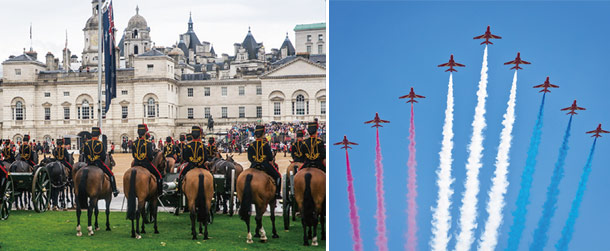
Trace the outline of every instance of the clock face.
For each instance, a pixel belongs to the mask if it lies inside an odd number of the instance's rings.
[[[90,41],[91,47],[92,49],[97,48],[98,44],[98,35],[97,33],[93,33],[91,36]]]

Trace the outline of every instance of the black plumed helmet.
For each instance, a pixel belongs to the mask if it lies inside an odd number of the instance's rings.
[[[148,128],[146,124],[139,124],[137,130],[137,132],[140,138],[141,137],[143,136],[148,132]]]

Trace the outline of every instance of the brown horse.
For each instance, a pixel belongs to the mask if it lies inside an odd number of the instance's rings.
[[[95,210],[95,226],[96,230],[99,230],[98,223],[98,210],[97,203],[99,199],[104,199],[106,207],[106,231],[110,231],[109,217],[110,211],[110,204],[112,197],[112,191],[109,178],[101,169],[96,166],[86,166],[78,169],[74,175],[74,180],[75,184],[79,184],[75,188],[76,201],[77,227],[77,236],[82,236],[80,222],[81,211],[83,207],[87,208],[88,222],[88,235],[90,236],[94,234],[91,222],[93,213]]]
[[[175,170],[172,170],[176,168],[175,166],[176,164],[176,156],[174,155],[172,155],[165,158],[165,172],[168,173],[175,173]]]
[[[207,170],[202,168],[194,168],[186,174],[182,183],[182,192],[183,190],[187,200],[187,205],[190,213],[192,237],[193,241],[197,239],[197,233],[195,229],[195,221],[199,222],[199,235],[203,234],[204,241],[208,239],[208,231],[207,227],[210,217],[210,212],[211,202],[214,194],[213,177],[211,173]],[[205,225],[205,230],[202,234],[202,225]]]
[[[157,234],[159,233],[157,226],[158,192],[157,186],[163,184],[157,184],[157,179],[149,170],[141,166],[133,166],[125,171],[123,178],[124,193],[128,202],[127,205],[127,217],[131,222],[131,238],[141,239],[140,233],[145,233],[145,223],[149,223],[148,220],[150,219],[147,215],[151,216],[151,217],[154,222],[154,233]],[[163,153],[159,151],[156,154],[152,164],[165,174],[165,166],[166,162]],[[139,219],[142,214],[142,219],[141,232],[139,226]],[[134,231],[134,219],[136,222]],[[145,207],[148,202],[148,206],[146,209]],[[137,202],[137,209],[136,206],[136,200]]]
[[[255,237],[259,237],[262,242],[267,241],[266,233],[262,225],[262,217],[266,210],[267,205],[270,205],[273,238],[280,238],[278,237],[275,225],[275,213],[274,213],[276,205],[275,194],[276,185],[272,178],[263,171],[253,168],[249,168],[240,175],[237,180],[237,195],[241,205],[239,211],[240,218],[245,221],[247,228],[247,243],[253,243],[252,236],[250,229],[250,220],[251,204],[255,204],[255,208],[256,214],[255,218],[256,222]]]
[[[206,163],[210,168],[211,174],[220,174],[225,177],[224,188],[225,191],[230,191],[236,185],[231,181],[235,180],[236,182],[238,176],[243,172],[243,167],[232,159],[232,156],[227,155],[227,160],[216,157]],[[232,217],[233,213],[233,208],[228,209],[228,202],[231,197],[226,193],[222,194],[215,194],[216,202],[217,200],[215,211],[220,211],[220,205],[224,206],[223,207],[223,214],[229,213]],[[235,171],[235,178],[231,176],[234,169]]]
[[[317,168],[304,168],[297,173],[294,178],[295,192],[295,198],[301,211],[303,230],[303,241],[305,246],[309,246],[309,239],[312,239],[312,246],[318,246],[317,231],[318,216],[321,226],[321,235],[322,240],[325,240],[325,210],[326,188],[326,176],[324,172]],[[313,228],[313,239],[312,236],[312,226]]]

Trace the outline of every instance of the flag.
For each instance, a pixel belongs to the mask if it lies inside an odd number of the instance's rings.
[[[104,113],[108,111],[110,107],[111,100],[116,97],[116,53],[114,52],[115,46],[115,39],[112,2],[110,3],[103,14],[102,18],[103,20],[103,39],[104,37],[103,46],[104,55],[105,81],[105,94],[106,100]]]

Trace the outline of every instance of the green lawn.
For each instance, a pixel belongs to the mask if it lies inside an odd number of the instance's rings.
[[[192,249],[215,250],[321,250],[325,249],[326,241],[321,241],[318,247],[302,247],[302,228],[299,220],[291,223],[291,229],[288,233],[283,230],[282,217],[276,217],[276,225],[280,239],[271,239],[271,223],[269,217],[263,217],[263,224],[269,239],[267,243],[260,243],[256,237],[253,244],[247,244],[245,223],[237,216],[216,215],[214,223],[208,226],[210,240],[203,240],[201,235],[198,240],[191,240],[190,221],[188,214],[183,214],[176,216],[166,213],[159,213],[159,228],[160,234],[153,234],[152,223],[146,226],[147,233],[142,235],[142,239],[137,240],[130,237],[131,223],[125,219],[125,213],[119,212],[111,212],[110,220],[112,231],[105,231],[105,215],[101,211],[99,224],[102,230],[95,232],[95,236],[88,236],[86,231],[87,217],[85,210],[80,218],[83,232],[83,237],[76,237],[76,215],[74,211],[65,212],[61,211],[38,213],[27,211],[12,211],[8,220],[0,222],[0,249],[9,250],[150,250],[185,250]],[[251,216],[251,227],[254,232],[255,221]]]

